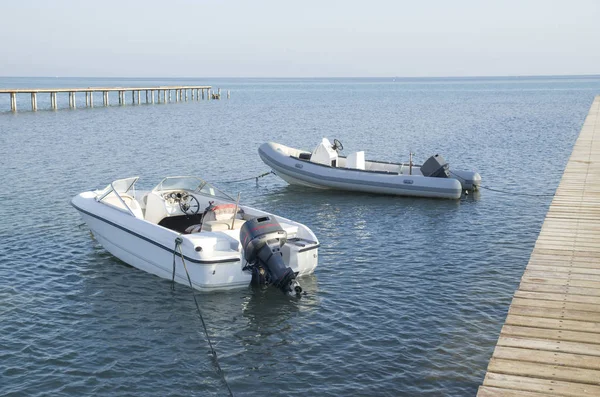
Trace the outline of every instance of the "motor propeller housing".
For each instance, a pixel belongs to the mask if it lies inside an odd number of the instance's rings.
[[[287,242],[287,234],[276,220],[271,216],[260,216],[247,221],[242,226],[240,232],[240,239],[244,253],[244,258],[248,263],[253,275],[252,280],[253,284],[265,285],[271,284],[280,289],[285,293],[296,294],[300,294],[302,289],[295,279],[297,274],[284,263],[281,247]]]

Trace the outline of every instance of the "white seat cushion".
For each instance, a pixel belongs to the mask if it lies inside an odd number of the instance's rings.
[[[202,227],[202,231],[219,231],[230,230],[231,224],[231,220],[226,221],[204,221]],[[246,220],[236,219],[234,225],[234,229],[239,229]]]

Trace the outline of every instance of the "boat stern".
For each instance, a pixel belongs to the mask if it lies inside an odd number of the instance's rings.
[[[291,269],[298,273],[299,276],[310,274],[314,272],[318,264],[318,251],[320,244],[316,241],[294,238],[287,241],[287,242],[282,248],[282,253],[285,261]]]
[[[472,171],[456,171],[452,170],[450,173],[450,177],[459,181],[461,184],[463,190],[477,190],[481,184],[481,177],[479,173]]]
[[[297,223],[291,224],[282,218],[283,226],[273,215],[264,215],[245,221],[240,230],[240,240],[245,261],[244,270],[250,271],[252,275],[252,285],[273,285],[285,293],[298,295],[302,292],[302,288],[296,279],[297,276],[312,273],[317,266],[318,256],[317,252],[319,245],[313,233],[305,226]]]

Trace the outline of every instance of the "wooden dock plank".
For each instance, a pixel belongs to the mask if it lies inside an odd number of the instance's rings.
[[[566,266],[537,265],[529,263],[531,264],[526,269],[533,271],[544,271],[559,272],[579,274],[590,275],[600,275],[600,263],[598,268],[590,267]]]
[[[597,356],[586,356],[579,354],[563,353],[540,350],[532,350],[524,348],[512,347],[498,345],[494,352],[495,359],[502,359],[512,361],[517,361],[553,365],[585,369],[600,370],[600,361]],[[597,375],[600,377],[600,373]]]
[[[579,257],[586,257],[595,258],[596,260],[600,259],[600,252],[590,251],[583,251],[577,252],[573,250],[568,250],[560,249],[560,247],[556,247],[551,249],[547,248],[543,248],[535,247],[534,250],[534,254],[540,254],[540,253],[544,254],[559,255],[563,256],[576,255]]]
[[[521,288],[515,293],[514,297],[517,298],[530,299],[541,300],[565,302],[588,303],[595,304],[596,309],[598,309],[598,305],[596,304],[598,300],[598,296],[589,296],[585,294],[580,295],[574,294],[570,291],[561,293],[551,293],[535,292],[529,291],[523,288]],[[597,292],[600,294],[600,291]]]
[[[509,390],[500,388],[481,386],[478,392],[478,396],[483,397],[551,397],[556,395],[551,394],[534,392],[518,390]]]
[[[593,275],[573,273],[567,273],[555,271],[538,271],[526,269],[524,275],[528,277],[539,278],[556,278],[563,279],[582,280],[589,281],[600,282],[600,275]]]
[[[540,328],[510,325],[504,325],[501,331],[501,337],[522,337],[534,339],[556,340],[578,342],[600,345],[600,340],[597,334],[593,333],[563,330]]]
[[[536,378],[588,384],[598,386],[600,386],[600,371],[596,370],[577,368],[558,365],[544,364],[498,358],[492,357],[488,369],[491,372],[511,375],[526,376]]]
[[[508,390],[529,391],[544,393],[555,396],[583,397],[600,396],[600,387],[594,385],[561,381],[514,375],[503,374],[488,372],[485,377],[484,384],[486,386],[500,388]]]
[[[510,347],[533,350],[542,350],[554,352],[580,354],[584,359],[587,356],[592,356],[597,363],[597,369],[600,369],[600,360],[597,359],[600,357],[600,344],[596,343],[589,344],[591,343],[572,342],[561,340],[553,340],[514,336],[507,336],[501,334],[501,335],[498,341],[498,346]],[[579,365],[570,365],[576,367]]]
[[[509,309],[509,314],[532,317],[536,317],[548,319],[574,320],[578,321],[595,323],[600,324],[600,313],[587,311],[550,308],[543,307],[511,305]]]
[[[535,266],[544,266],[565,267],[570,268],[593,269],[600,270],[600,261],[597,262],[584,260],[586,261],[576,260],[580,258],[573,258],[573,260],[569,260],[564,258],[555,257],[557,258],[551,260],[547,259],[542,259],[536,258],[529,261],[530,265]]]
[[[574,311],[578,312],[581,311],[586,311],[591,313],[600,313],[600,305],[592,303],[583,303],[571,302],[564,300],[560,301],[554,300],[543,300],[527,298],[523,298],[513,297],[512,306],[519,306],[537,308],[558,309],[569,312]],[[598,317],[600,321],[600,314]]]
[[[595,333],[600,333],[600,323],[566,320],[551,318],[533,317],[513,314],[509,312],[505,322],[506,324],[551,329],[577,331]]]
[[[580,287],[592,289],[600,289],[600,282],[595,281],[583,280],[569,280],[568,284],[565,283],[564,279],[560,279],[543,277],[531,277],[526,274],[525,273],[521,281],[523,283],[546,285],[553,285],[573,287]]]
[[[600,96],[596,96],[590,109],[549,209],[518,289],[515,294],[478,396],[534,396],[539,395],[562,396],[600,396]]]

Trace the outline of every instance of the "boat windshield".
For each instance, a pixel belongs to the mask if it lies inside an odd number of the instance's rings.
[[[134,186],[139,177],[133,177],[129,178],[121,179],[114,181],[101,191],[97,195],[98,202],[108,195],[113,191],[119,194],[125,194],[131,190],[135,193]]]
[[[133,177],[129,178],[121,179],[114,181],[105,188],[97,193],[96,197],[96,201],[104,203],[128,212],[135,217],[136,215],[132,209],[131,205],[135,205],[134,201],[135,193],[135,184],[139,177]]]
[[[205,195],[233,201],[236,201],[232,197],[218,189],[209,183],[197,177],[189,176],[181,176],[177,177],[168,177],[163,180],[152,190],[158,192],[163,191],[180,190],[184,190]]]

